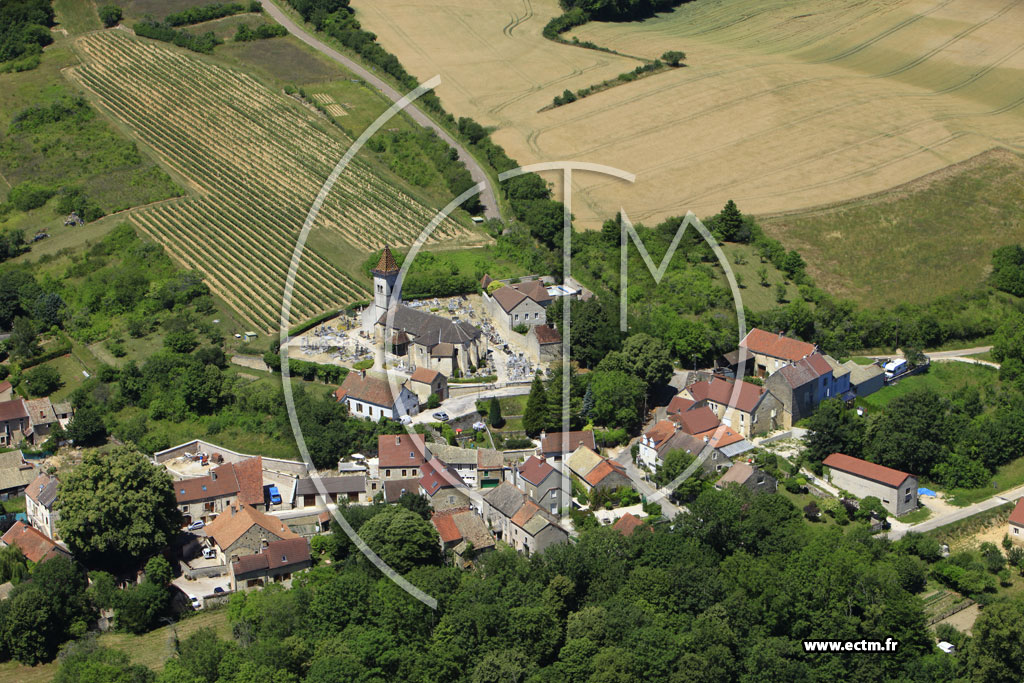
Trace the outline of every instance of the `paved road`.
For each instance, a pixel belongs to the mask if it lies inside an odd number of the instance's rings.
[[[431,415],[435,412],[442,411],[447,413],[451,419],[458,418],[476,411],[476,401],[484,399],[488,399],[492,397],[501,397],[523,395],[529,394],[531,385],[527,384],[498,388],[490,388],[477,393],[473,393],[457,397],[450,398],[443,402],[439,408],[434,410],[425,409],[417,415],[412,418],[414,424],[437,422]]]
[[[950,358],[960,359],[966,356],[970,356],[990,351],[994,347],[990,346],[981,346],[975,347],[942,351],[926,351],[925,353],[929,359],[933,360],[952,359]],[[869,355],[864,357],[875,359],[888,359],[894,357],[897,353],[893,353],[880,355]]]
[[[899,540],[907,531],[924,532],[930,531],[955,522],[1015,500],[1024,497],[1024,485],[998,494],[986,500],[935,517],[913,525],[900,525],[900,529],[894,525],[887,536],[892,540]]]
[[[380,78],[356,62],[333,49],[299,26],[271,0],[261,0],[264,10],[276,21],[283,26],[295,37],[329,58],[339,63],[368,82],[393,102],[400,100],[404,96]],[[423,126],[433,130],[458,153],[458,157],[465,165],[475,183],[484,183],[484,189],[480,195],[480,202],[485,208],[484,214],[487,219],[500,218],[498,205],[490,179],[475,158],[443,128],[412,104],[405,110],[413,120]]]
[[[627,475],[634,485],[637,491],[649,501],[659,492],[656,486],[646,480],[645,473],[633,464],[629,444],[619,450],[613,459],[625,467]],[[656,501],[661,505],[664,516],[670,520],[680,513],[687,510],[683,507],[675,506],[665,494]]]

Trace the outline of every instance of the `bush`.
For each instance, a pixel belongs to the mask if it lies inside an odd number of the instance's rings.
[[[518,334],[527,334],[530,328],[525,324],[520,323],[516,325],[511,329]]]
[[[428,397],[426,404],[426,409],[433,409],[438,408],[441,402],[438,395],[435,393],[431,393]]]
[[[98,9],[98,14],[100,19],[106,28],[112,27],[118,24],[123,18],[123,13],[120,7],[113,5],[104,5]]]
[[[10,191],[8,196],[8,200],[18,211],[29,211],[43,206],[56,192],[54,188],[46,186],[30,181],[25,181],[13,187]]]
[[[51,366],[41,365],[27,372],[24,381],[27,390],[32,397],[42,397],[50,395],[63,385],[59,372]]]

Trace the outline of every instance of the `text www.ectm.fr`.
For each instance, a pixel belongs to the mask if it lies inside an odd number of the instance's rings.
[[[803,645],[805,652],[896,652],[899,642],[889,637],[884,641],[860,640],[803,640]]]

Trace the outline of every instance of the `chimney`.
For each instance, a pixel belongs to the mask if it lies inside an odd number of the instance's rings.
[[[709,442],[709,438],[708,436],[704,436],[703,439],[704,443],[708,443]]]
[[[232,518],[235,514],[236,510],[236,506],[233,505],[230,507],[230,511]]]
[[[363,379],[365,379],[366,375],[366,371],[364,370],[360,370],[360,377]]]
[[[401,444],[401,439],[400,435],[395,435],[395,442],[396,446]]]

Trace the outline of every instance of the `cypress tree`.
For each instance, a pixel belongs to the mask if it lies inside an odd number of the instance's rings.
[[[545,428],[547,420],[547,400],[545,388],[539,371],[533,381],[523,417],[523,423],[526,434],[532,437],[537,435]]]

